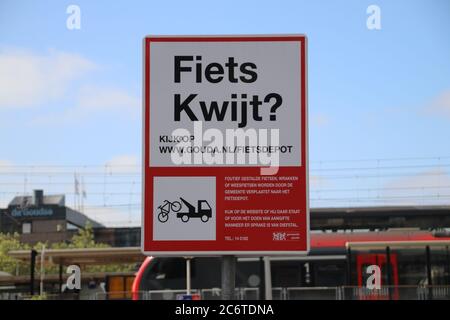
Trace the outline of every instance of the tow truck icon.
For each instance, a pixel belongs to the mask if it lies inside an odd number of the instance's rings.
[[[158,220],[163,223],[167,222],[169,217],[169,213],[172,211],[176,213],[177,218],[180,218],[184,223],[188,222],[190,218],[200,218],[202,222],[206,223],[212,216],[212,210],[209,204],[206,200],[197,200],[197,212],[195,207],[190,203],[181,197],[180,199],[189,210],[186,212],[179,212],[182,207],[180,201],[175,201],[171,202],[167,200],[165,200],[163,205],[157,206],[160,211],[158,215]]]

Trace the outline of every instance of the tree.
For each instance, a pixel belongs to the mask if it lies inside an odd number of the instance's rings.
[[[18,233],[10,234],[4,234],[0,233],[0,270],[8,273],[15,274],[16,272],[21,273],[27,268],[27,265],[16,260],[8,255],[8,252],[12,250],[23,250],[30,249],[29,245],[20,243],[20,236]]]
[[[76,234],[72,238],[69,243],[64,242],[54,243],[51,246],[52,249],[83,248],[105,248],[110,246],[102,243],[96,243],[94,238],[94,234],[92,226],[90,222],[87,222],[84,229],[80,228]]]
[[[17,270],[19,274],[29,274],[29,264],[21,262],[7,255],[10,250],[29,250],[33,248],[40,251],[45,244],[45,248],[58,249],[94,248],[106,248],[110,246],[103,243],[96,243],[92,226],[88,221],[84,229],[80,228],[77,233],[72,238],[69,242],[62,242],[54,243],[50,245],[46,242],[40,242],[32,246],[20,242],[20,235],[16,233],[12,235],[10,234],[0,234],[0,271],[4,271],[13,274],[15,274]],[[88,266],[82,271],[87,272],[127,272],[135,270],[135,264],[108,264],[104,265]],[[45,269],[47,274],[56,274],[58,270],[57,266],[47,266]],[[39,274],[39,268],[35,271]]]

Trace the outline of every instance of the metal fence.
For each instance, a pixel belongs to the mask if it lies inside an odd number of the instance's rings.
[[[450,286],[385,286],[378,289],[370,289],[362,287],[350,287],[346,286],[337,288],[337,299],[340,300],[450,300]]]
[[[450,300],[450,286],[393,286],[391,287],[385,286],[379,289],[371,289],[353,286],[345,286],[341,287],[296,287],[272,288],[272,299],[275,300]],[[186,294],[186,290],[155,290],[146,292],[138,292],[138,298],[145,300],[173,300],[177,299],[177,295]],[[259,288],[236,288],[235,295],[235,300],[259,300]],[[221,300],[221,288],[206,289],[192,290],[192,294],[198,294],[202,300]]]
[[[350,286],[344,286],[340,287],[284,287],[272,288],[272,299],[275,300],[450,300],[450,286],[384,286],[379,289],[369,289],[364,287]],[[142,300],[174,300],[182,298],[186,295],[186,290],[171,290],[158,290],[142,291],[134,293],[130,292],[98,292],[89,296],[77,294],[45,294],[43,297],[37,296],[32,297],[27,294],[15,292],[3,292],[0,296],[0,300],[21,300],[34,299],[57,300],[76,300],[81,299],[104,300],[123,300],[135,298]],[[202,300],[221,300],[221,288],[209,288],[207,289],[197,289],[191,290],[191,294],[195,295]],[[252,287],[250,288],[235,288],[235,300],[258,300],[260,296],[259,288]]]

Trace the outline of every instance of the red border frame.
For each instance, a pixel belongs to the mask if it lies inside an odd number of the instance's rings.
[[[144,68],[143,113],[143,174],[142,197],[143,208],[142,217],[141,248],[143,253],[149,255],[153,254],[162,255],[213,255],[230,254],[253,255],[280,255],[307,254],[310,245],[309,228],[308,170],[307,109],[307,75],[306,54],[307,38],[303,35],[282,35],[278,36],[185,36],[181,37],[175,36],[149,36],[144,38],[144,59],[143,64]],[[306,193],[304,201],[306,205],[306,229],[307,237],[305,250],[269,251],[241,251],[205,250],[198,246],[199,241],[183,241],[195,243],[199,249],[191,251],[177,249],[177,241],[157,241],[161,243],[170,242],[173,251],[146,250],[146,239],[153,243],[153,214],[150,219],[146,219],[146,212],[152,212],[153,194],[153,183],[152,179],[155,175],[180,176],[186,175],[185,170],[190,170],[189,176],[217,176],[217,171],[230,168],[228,167],[152,167],[152,170],[157,170],[159,174],[150,174],[150,153],[147,149],[149,138],[150,118],[149,114],[150,106],[150,42],[275,42],[277,41],[296,41],[300,42],[301,93],[301,166],[286,166],[280,167],[280,171],[291,168],[300,168],[304,177]],[[250,170],[259,171],[261,167],[241,167],[233,166],[232,168],[237,174],[240,170],[248,176]]]

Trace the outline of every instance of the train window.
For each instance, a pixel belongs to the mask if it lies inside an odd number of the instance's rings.
[[[192,283],[193,288],[198,288],[205,289],[220,287],[221,285],[220,260],[219,258],[195,258],[191,264],[191,267],[195,267],[197,271],[196,274],[198,276],[193,276]]]
[[[152,278],[157,280],[168,279],[178,279],[186,277],[186,260],[183,258],[164,258],[159,260],[153,265],[154,271]],[[195,275],[195,264],[191,264],[191,276],[194,277]]]
[[[172,289],[181,289],[186,287],[186,261],[184,258],[176,257],[172,258],[154,258],[143,274],[143,278],[140,285],[140,290],[159,290],[171,288]],[[191,263],[191,277],[195,280],[197,267],[195,263]]]
[[[430,252],[431,254],[431,269],[432,285],[449,285],[450,283],[449,273],[450,263],[450,253],[448,248],[432,248]]]
[[[367,281],[370,275],[370,274],[367,273],[368,267],[372,264],[364,263],[361,267],[362,271],[361,276],[362,274],[362,286],[365,286],[366,283],[367,285]],[[382,280],[380,281],[384,284],[386,284],[387,283]],[[382,274],[383,276],[383,273]]]
[[[315,286],[340,286],[345,285],[346,269],[345,264],[343,263],[328,261],[330,262],[323,262],[315,263],[314,268],[315,272],[314,283]]]
[[[259,262],[253,261],[239,261],[237,265],[236,274],[236,285],[239,287],[254,287],[259,285],[261,280],[259,276]]]
[[[427,283],[425,249],[420,250],[397,250],[398,278],[399,285],[423,285]]]
[[[381,263],[377,264],[380,266],[381,276],[381,284],[384,285],[391,285],[391,286],[395,285],[396,279],[395,281],[394,272],[394,262],[391,261],[391,263],[390,268],[388,265],[386,260]],[[368,268],[364,269],[366,274],[367,274],[367,277],[371,275],[367,273],[367,269]],[[367,283],[367,278],[366,281],[362,283]]]
[[[302,264],[298,261],[272,261],[271,265],[272,287],[297,287],[302,286]]]

